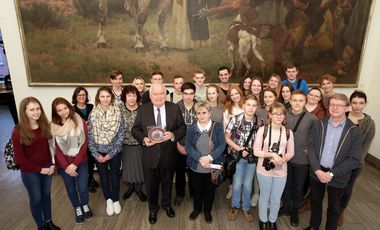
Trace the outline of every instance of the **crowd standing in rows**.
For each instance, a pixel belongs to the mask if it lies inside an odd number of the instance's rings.
[[[20,104],[20,123],[15,127],[12,136],[16,161],[20,167],[22,180],[28,192],[31,212],[38,229],[61,229],[52,222],[50,191],[53,173],[56,167],[63,180],[74,211],[76,223],[80,224],[94,216],[89,204],[89,192],[95,192],[99,184],[93,177],[94,163],[98,170],[105,203],[105,211],[108,216],[120,214],[120,175],[129,188],[121,197],[126,201],[135,192],[141,202],[148,201],[149,211],[148,220],[150,224],[156,223],[158,210],[163,209],[169,218],[175,218],[175,211],[172,206],[172,182],[175,174],[175,192],[174,205],[179,207],[185,198],[186,178],[188,178],[189,194],[193,201],[193,210],[189,215],[189,220],[194,220],[203,212],[206,223],[214,221],[211,213],[215,196],[216,185],[211,181],[211,172],[224,165],[224,170],[229,170],[227,163],[237,163],[232,174],[226,180],[229,184],[226,198],[231,200],[231,207],[226,216],[231,221],[235,221],[240,209],[248,222],[255,220],[250,207],[258,206],[258,217],[259,229],[277,230],[277,217],[283,215],[290,215],[290,225],[299,226],[299,212],[311,207],[310,229],[319,229],[322,218],[322,200],[327,186],[328,202],[326,229],[334,229],[343,224],[343,214],[349,203],[354,184],[362,169],[366,155],[375,133],[375,124],[369,115],[363,112],[367,102],[366,93],[359,91],[353,92],[350,98],[334,91],[335,77],[328,74],[322,75],[319,82],[322,89],[315,87],[309,89],[306,80],[299,77],[299,70],[293,63],[285,66],[286,79],[282,81],[278,74],[270,75],[267,89],[259,77],[243,77],[238,85],[230,83],[230,69],[224,66],[218,68],[219,84],[207,84],[204,70],[194,71],[193,82],[185,82],[183,75],[174,75],[173,80],[173,92],[169,93],[163,84],[164,75],[157,71],[151,74],[151,86],[147,91],[143,77],[136,77],[130,85],[123,86],[123,72],[113,70],[110,74],[111,87],[99,87],[95,97],[95,105],[90,104],[87,89],[78,86],[74,91],[71,104],[65,98],[57,97],[52,103],[52,115],[50,124],[38,99],[31,97],[24,98]]]

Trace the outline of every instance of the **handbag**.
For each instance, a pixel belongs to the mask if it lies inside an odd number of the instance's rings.
[[[9,170],[18,170],[19,168],[19,167],[16,162],[14,154],[13,144],[11,139],[9,139],[5,146],[4,152],[4,156],[5,162],[6,165]]]
[[[220,185],[223,181],[225,176],[225,171],[223,167],[223,166],[219,169],[210,169],[211,179],[212,184],[216,185],[216,186]],[[215,123],[213,122],[211,129],[211,133],[209,139],[209,152],[211,152],[211,143],[213,132],[214,127]]]

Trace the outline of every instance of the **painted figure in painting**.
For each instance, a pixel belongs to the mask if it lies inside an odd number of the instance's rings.
[[[143,50],[147,47],[148,44],[145,36],[143,30],[144,25],[148,17],[151,0],[125,0],[124,7],[127,13],[132,17],[134,22],[137,29],[136,34],[136,43],[134,47],[136,51]],[[157,1],[158,17],[157,21],[158,25],[159,37],[159,41],[161,50],[168,50],[168,40],[165,34],[164,29],[167,14],[168,14],[171,3],[172,0],[152,0]],[[97,48],[103,48],[107,47],[107,43],[105,38],[104,31],[105,26],[108,13],[108,0],[99,0],[99,21],[97,39]]]

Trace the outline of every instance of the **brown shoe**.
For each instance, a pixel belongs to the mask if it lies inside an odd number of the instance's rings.
[[[344,223],[344,209],[341,209],[340,212],[338,219],[337,225],[340,226],[342,226]]]
[[[301,213],[305,212],[306,211],[311,209],[311,202],[310,198],[306,198],[302,205],[299,207],[298,212]]]
[[[249,211],[243,211],[245,218],[248,222],[252,222],[253,220],[253,216],[251,212]]]
[[[239,210],[238,208],[233,208],[235,207],[231,208],[228,214],[228,219],[232,221],[236,220]]]

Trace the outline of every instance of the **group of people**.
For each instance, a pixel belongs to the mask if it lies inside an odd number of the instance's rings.
[[[203,212],[206,223],[212,223],[212,211],[216,186],[211,179],[211,173],[223,165],[225,170],[230,170],[226,163],[236,162],[233,172],[229,172],[227,199],[231,199],[231,208],[227,214],[228,220],[235,221],[241,207],[246,221],[254,221],[250,207],[258,204],[260,229],[277,229],[276,221],[279,215],[289,214],[291,226],[299,226],[298,215],[301,203],[311,203],[310,229],[319,229],[322,217],[322,202],[326,186],[329,195],[326,229],[336,229],[338,224],[343,224],[343,212],[349,202],[354,183],[360,172],[375,132],[375,122],[363,111],[367,102],[365,92],[354,91],[349,99],[343,94],[334,92],[335,77],[327,74],[320,78],[321,89],[317,87],[309,88],[305,80],[298,77],[298,67],[293,64],[285,66],[286,81],[276,74],[269,77],[267,89],[259,77],[243,77],[239,85],[230,83],[230,69],[222,65],[217,71],[221,83],[205,85],[206,75],[201,69],[193,74],[193,82],[186,82],[182,75],[173,76],[173,92],[169,93],[163,83],[163,73],[154,71],[151,75],[151,87],[146,91],[143,77],[134,78],[132,85],[123,86],[123,72],[113,70],[109,75],[113,87],[99,87],[95,97],[95,105],[90,104],[87,89],[78,86],[74,91],[71,103],[63,97],[53,99],[51,123],[47,118],[40,102],[34,97],[28,97],[21,100],[19,112],[20,121],[13,131],[12,138],[16,161],[20,167],[22,180],[28,192],[32,215],[39,229],[61,229],[52,222],[50,190],[52,178],[56,166],[63,180],[75,214],[75,221],[79,224],[93,217],[89,202],[89,192],[99,186],[93,176],[94,163],[99,173],[101,187],[108,216],[120,214],[120,174],[129,187],[122,197],[126,201],[134,192],[142,202],[147,201],[149,206],[149,224],[156,224],[158,209],[163,208],[170,219],[176,216],[172,204],[172,182],[175,174],[175,190],[174,205],[179,207],[184,200],[187,176],[190,196],[193,200],[193,210],[189,215],[189,220],[194,220]],[[144,183],[147,195],[141,190]]]

